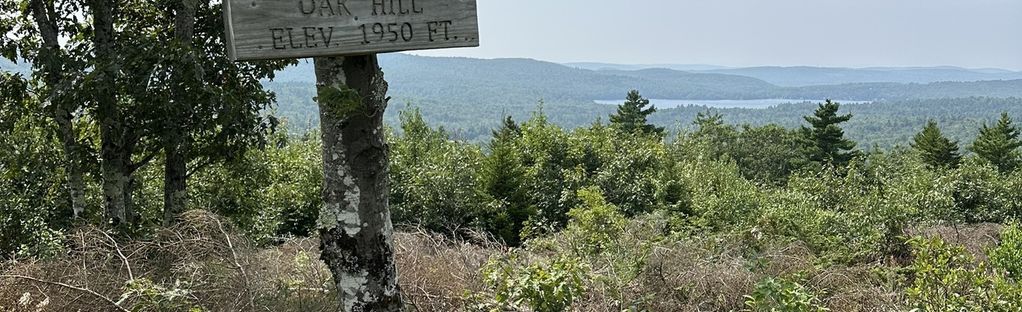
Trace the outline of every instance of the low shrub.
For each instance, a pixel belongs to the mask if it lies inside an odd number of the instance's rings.
[[[576,252],[584,254],[597,253],[605,249],[624,228],[628,221],[620,212],[617,206],[607,203],[601,191],[595,187],[588,187],[578,191],[578,196],[584,204],[570,210],[568,214],[571,218],[565,233],[573,238],[568,240]]]
[[[484,279],[489,288],[489,294],[477,293],[469,294],[470,302],[469,309],[479,311],[519,311],[527,309],[538,312],[555,312],[568,310],[576,299],[584,293],[584,283],[586,268],[577,258],[562,257],[536,262],[526,266],[518,265],[518,257],[513,255],[506,258],[493,260],[483,268]]]
[[[1009,225],[1002,230],[1000,237],[1000,243],[997,247],[990,250],[988,256],[992,266],[1005,272],[1007,276],[1017,282],[1022,281],[1022,225],[1016,222]]]
[[[746,301],[747,311],[758,312],[762,311],[769,312],[806,312],[813,311],[820,312],[829,311],[812,292],[802,285],[793,281],[780,278],[769,277],[756,284],[755,291],[750,295],[746,296]]]
[[[989,270],[986,263],[979,262],[961,246],[949,245],[939,238],[925,239],[916,238],[910,241],[915,259],[909,268],[912,274],[912,281],[906,290],[910,305],[921,311],[1019,311],[1022,307],[1022,288],[998,274]]]

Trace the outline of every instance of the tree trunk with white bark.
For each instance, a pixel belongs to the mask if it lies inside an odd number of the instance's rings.
[[[388,173],[388,147],[384,138],[383,117],[387,102],[387,86],[375,55],[364,56],[315,58],[315,63],[323,145],[324,183],[322,193],[324,201],[318,224],[321,241],[322,260],[327,264],[334,278],[342,311],[399,311],[403,309],[394,261],[393,231],[388,204],[389,188]]]

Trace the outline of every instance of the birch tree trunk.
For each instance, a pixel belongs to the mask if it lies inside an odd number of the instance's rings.
[[[65,156],[65,167],[73,214],[75,219],[81,217],[85,209],[85,198],[81,155],[73,124],[73,117],[71,104],[61,98],[61,92],[64,87],[64,75],[61,67],[62,61],[58,56],[61,52],[61,47],[58,39],[59,35],[56,12],[53,3],[48,3],[42,0],[31,0],[30,5],[32,16],[40,33],[42,43],[38,55],[43,74],[43,78],[49,91],[46,100],[53,108],[53,117],[58,127],[58,132]]]
[[[387,104],[387,86],[375,55],[368,56],[315,58],[315,64],[323,146],[324,182],[322,194],[324,200],[318,223],[321,240],[321,258],[328,266],[334,278],[342,311],[399,311],[403,309],[393,256],[392,226],[388,204],[389,188],[388,173],[388,148],[384,139],[383,114]]]

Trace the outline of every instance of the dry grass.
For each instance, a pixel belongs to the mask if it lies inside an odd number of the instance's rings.
[[[950,244],[963,246],[966,250],[975,256],[978,261],[987,261],[986,250],[998,243],[1003,226],[995,223],[979,223],[981,224],[963,225],[946,224],[924,227],[913,228],[907,231],[910,236],[920,236],[930,238],[939,238]]]
[[[193,306],[208,311],[337,311],[330,274],[319,260],[318,238],[293,239],[274,247],[257,247],[210,213],[194,212],[187,214],[180,225],[163,231],[149,241],[120,242],[94,228],[83,228],[69,235],[71,249],[66,256],[51,260],[0,263],[0,311],[181,311]],[[750,257],[741,239],[722,237],[695,237],[673,240],[656,238],[664,225],[655,220],[637,220],[616,240],[620,250],[582,258],[592,270],[585,284],[586,293],[574,303],[573,311],[620,311],[633,307],[651,311],[742,311],[746,295],[753,291],[757,282],[770,275],[797,279],[819,296],[832,311],[881,311],[904,310],[902,291],[895,268],[878,263],[852,266],[822,265],[812,252],[799,242],[769,246]],[[414,229],[395,234],[395,249],[402,290],[411,311],[463,311],[465,292],[487,292],[479,272],[491,257],[506,255],[513,252],[484,238],[456,240]],[[910,231],[916,235],[937,235],[979,253],[995,241],[1000,226],[986,224],[966,227],[930,227]],[[559,233],[521,251],[529,261],[540,261],[567,252],[568,239]],[[130,281],[152,281],[151,292],[126,293],[125,285]]]
[[[66,256],[54,260],[9,262],[0,267],[0,311],[115,311],[122,309],[137,311],[182,311],[194,306],[206,311],[337,311],[330,273],[319,259],[318,238],[293,239],[273,248],[259,248],[211,214],[203,212],[190,212],[177,227],[164,230],[153,240],[121,243],[96,228],[82,228],[69,237],[72,248]],[[486,248],[476,244],[446,240],[439,236],[417,231],[395,234],[396,256],[406,302],[420,311],[451,311],[459,308],[465,289],[479,289],[479,268],[497,248]],[[122,298],[129,280],[148,280],[162,287],[163,294],[131,294]]]
[[[488,239],[477,239],[475,243],[462,240],[451,240],[441,235],[433,234],[418,229],[413,232],[408,231],[395,234],[396,259],[400,282],[406,303],[418,311],[452,311],[461,310],[464,306],[463,297],[467,291],[481,291],[484,287],[480,273],[482,267],[494,253],[506,252],[504,248]]]
[[[96,228],[80,228],[70,237],[72,248],[67,255],[59,259],[16,263],[3,271],[4,275],[30,276],[41,281],[18,278],[0,279],[0,303],[16,302],[27,293],[33,298],[48,298],[48,303],[38,311],[109,311],[121,308],[133,310],[183,310],[193,306],[214,311],[277,311],[280,303],[297,302],[309,311],[331,310],[332,300],[316,300],[316,296],[329,299],[329,294],[309,296],[313,291],[288,291],[300,287],[310,290],[323,290],[322,281],[329,281],[329,275],[317,261],[296,262],[304,253],[314,256],[315,246],[307,240],[298,240],[273,249],[259,249],[230,229],[215,216],[201,212],[193,212],[185,215],[179,226],[161,231],[153,240],[121,243]],[[75,289],[39,281],[58,282],[95,292],[93,297]],[[129,280],[140,286],[135,293],[127,291]]]

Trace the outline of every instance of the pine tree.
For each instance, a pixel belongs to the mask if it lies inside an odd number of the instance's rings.
[[[664,127],[657,127],[647,123],[647,117],[656,111],[655,107],[650,105],[649,100],[642,97],[637,90],[633,90],[628,93],[626,101],[617,107],[617,113],[610,116],[611,123],[618,126],[623,131],[627,133],[632,133],[638,131],[647,134],[653,134],[660,135],[664,132]]]
[[[1022,147],[1022,141],[1019,140],[1020,133],[1019,129],[1014,126],[1012,120],[1007,113],[1003,113],[1000,119],[995,126],[991,127],[984,123],[980,131],[980,134],[970,149],[981,158],[989,162],[995,166],[1002,172],[1008,172],[1014,170],[1019,167],[1020,161],[1020,157],[1019,148]]]
[[[489,145],[490,153],[483,162],[482,175],[483,184],[486,192],[501,203],[500,211],[494,211],[494,215],[487,218],[488,228],[493,234],[511,246],[518,246],[521,242],[521,233],[527,220],[535,213],[529,208],[527,195],[523,186],[523,180],[526,175],[519,150],[516,142],[521,135],[521,127],[508,115],[499,129],[493,131],[493,137]]]
[[[844,130],[840,128],[839,124],[846,122],[852,118],[851,114],[840,116],[836,114],[841,105],[828,99],[825,103],[821,103],[813,116],[805,116],[804,119],[812,125],[813,128],[803,127],[803,131],[810,140],[814,142],[816,146],[815,151],[811,152],[810,159],[817,162],[824,163],[828,163],[837,166],[846,166],[858,153],[852,150],[857,146],[855,142],[844,138]]]
[[[931,119],[922,131],[914,137],[914,142],[910,145],[920,152],[924,162],[929,166],[935,168],[957,168],[961,161],[962,157],[959,152],[959,146],[957,141],[953,141],[943,135],[936,122]]]
[[[492,131],[492,135],[494,139],[490,142],[502,141],[516,137],[521,134],[521,129],[519,125],[513,120],[512,116],[508,115],[502,122],[501,128]]]

